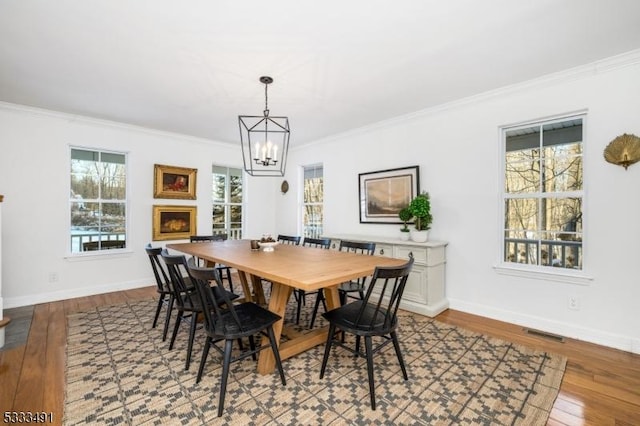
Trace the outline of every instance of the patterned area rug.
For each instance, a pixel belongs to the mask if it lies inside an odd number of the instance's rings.
[[[264,377],[256,373],[256,363],[249,358],[232,364],[223,417],[216,417],[221,361],[218,353],[211,350],[202,381],[196,385],[195,380],[202,348],[203,332],[198,329],[190,371],[184,371],[188,328],[181,329],[173,351],[161,338],[161,326],[151,329],[156,300],[103,307],[69,316],[64,425],[92,424],[190,424],[280,425],[317,424],[350,425],[355,424],[468,425],[544,425],[555,400],[564,373],[566,357],[537,351],[465,330],[418,315],[403,312],[399,334],[410,379],[404,382],[391,344],[375,356],[377,409],[370,410],[365,360],[339,348],[332,352],[324,379],[318,379],[324,344],[283,362],[288,386],[282,386],[276,373]],[[290,302],[286,322],[293,324],[295,303]],[[307,324],[309,311],[303,313],[301,324]]]

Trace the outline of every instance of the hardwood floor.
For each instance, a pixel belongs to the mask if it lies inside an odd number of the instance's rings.
[[[640,356],[583,342],[567,339],[564,343],[529,334],[518,326],[460,312],[449,310],[438,316],[438,320],[534,348],[562,354],[569,358],[560,393],[556,401],[549,420],[548,425],[640,425]],[[35,307],[29,335],[25,345],[6,350],[0,350],[0,406],[2,413],[12,411],[53,413],[54,424],[61,424],[63,410],[65,375],[66,315],[96,306],[120,303],[124,301],[155,297],[155,287],[139,289],[42,304]]]

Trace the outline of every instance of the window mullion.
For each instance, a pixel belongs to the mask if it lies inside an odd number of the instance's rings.
[[[582,269],[582,235],[584,231],[581,220],[584,194],[583,185],[584,176],[582,154],[584,116],[568,116],[563,118],[502,129],[502,198],[503,226],[502,263],[529,263],[540,266],[557,266]],[[528,159],[532,160],[531,167],[527,166]]]

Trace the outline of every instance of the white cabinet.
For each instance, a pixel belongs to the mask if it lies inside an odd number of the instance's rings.
[[[338,249],[341,240],[376,242],[376,248],[375,255],[409,260],[410,255],[414,257],[414,265],[407,282],[401,305],[402,309],[432,317],[447,309],[449,305],[446,298],[445,283],[445,265],[446,261],[445,250],[447,243],[440,241],[428,241],[424,243],[418,243],[410,241],[402,241],[398,239],[358,235],[331,235],[327,237],[332,239],[331,249]]]

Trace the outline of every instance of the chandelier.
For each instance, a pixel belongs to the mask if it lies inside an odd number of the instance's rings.
[[[258,80],[265,85],[265,108],[262,116],[238,116],[239,123],[244,169],[247,173],[253,176],[284,176],[288,151],[290,131],[288,117],[269,116],[267,88],[269,84],[273,83],[273,78],[264,75]]]

